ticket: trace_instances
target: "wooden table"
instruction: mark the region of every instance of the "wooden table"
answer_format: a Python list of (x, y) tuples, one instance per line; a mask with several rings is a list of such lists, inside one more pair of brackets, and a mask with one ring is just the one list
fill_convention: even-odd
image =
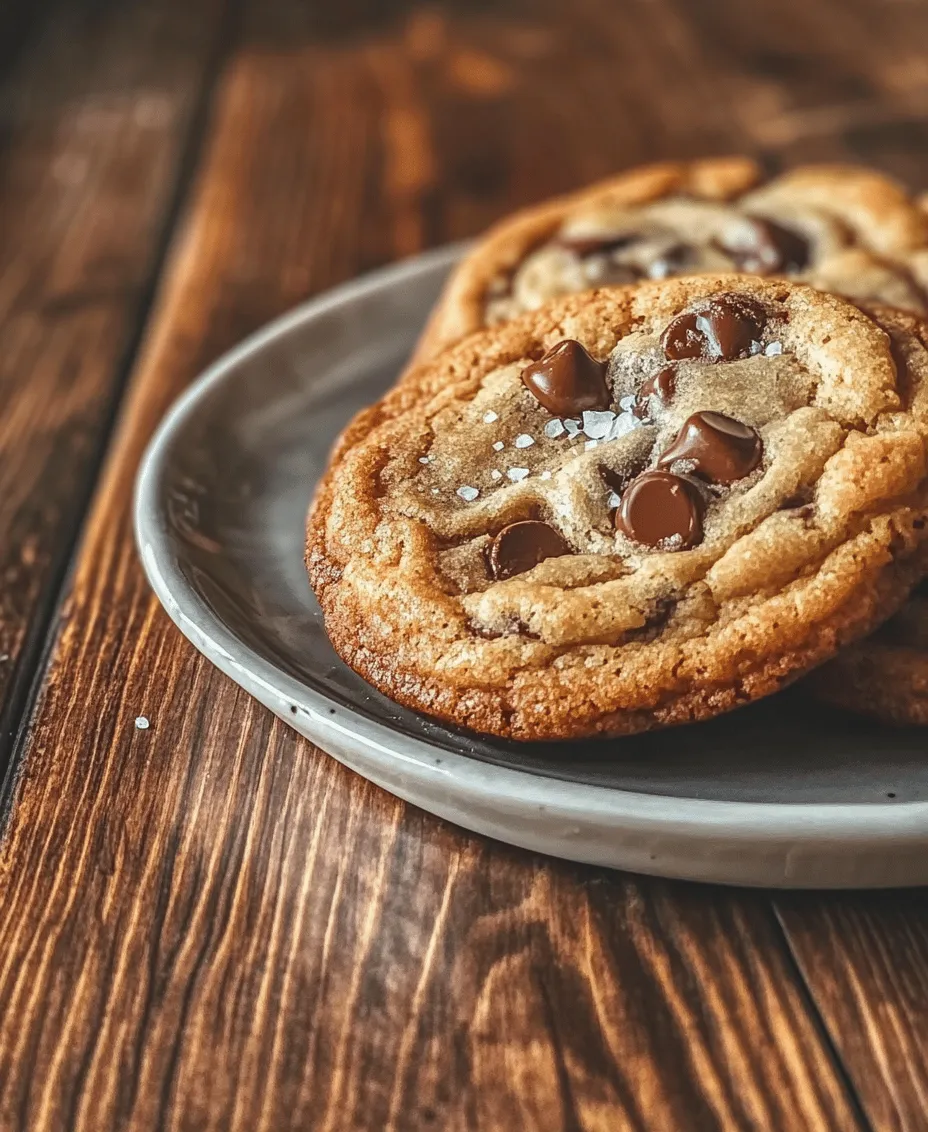
[(771, 162), (860, 158), (928, 188), (928, 8), (916, 0), (519, 0), (426, 5), (410, 0), (126, 0), (78, 4), (7, 0), (0, 14), (0, 648), (0, 771), (5, 771), (5, 832), (0, 853), (0, 1129), (369, 1130), (477, 1130), (928, 1129), (928, 908), (924, 894), (783, 894), (717, 889), (639, 878), (552, 861), (472, 836), (377, 791), (299, 738), (201, 659), (167, 620), (146, 586), (133, 547), (129, 517), (133, 476), (146, 439), (173, 398), (219, 353), (288, 306), (374, 266), (477, 231), (508, 210), (646, 159), (748, 150)]

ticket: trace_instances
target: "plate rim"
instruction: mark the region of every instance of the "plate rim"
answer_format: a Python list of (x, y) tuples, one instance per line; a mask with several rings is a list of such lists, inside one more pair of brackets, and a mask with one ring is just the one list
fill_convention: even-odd
[[(239, 364), (313, 319), (344, 303), (403, 282), (413, 276), (452, 267), (466, 245), (453, 243), (378, 269), (315, 296), (268, 323), (211, 363), (174, 401), (150, 437), (137, 472), (133, 504), (133, 528), (143, 568), (155, 594), (175, 625), (207, 659), (291, 726), (329, 753), (335, 747), (334, 757), (383, 787), (385, 783), (344, 756), (345, 737), (367, 749), (369, 758), (414, 765), (433, 791), (454, 782), (454, 796), (474, 805), (518, 797), (523, 811), (544, 809), (546, 821), (593, 821), (602, 828), (654, 837), (669, 836), (704, 845), (744, 840), (759, 850), (789, 857), (789, 847), (818, 846), (838, 839), (859, 849), (928, 847), (928, 801), (852, 802), (770, 802), (703, 799), (633, 791), (616, 787), (566, 781), (484, 761), (441, 748), (358, 713), (291, 676), (251, 650), (200, 598), (173, 563), (157, 492), (176, 437), (213, 390), (236, 371)], [(421, 806), (415, 795), (392, 783), (385, 788)], [(695, 861), (687, 871), (661, 874), (703, 879)], [(928, 882), (928, 861), (916, 881), (890, 881), (890, 885)], [(459, 809), (450, 804), (433, 810), (445, 818)], [(494, 833), (497, 837), (535, 849), (535, 844)], [(234, 660), (236, 651), (247, 655), (247, 665)], [(390, 748), (399, 741), (405, 754)], [(452, 815), (457, 824), (470, 824)], [(350, 729), (342, 720), (351, 716)]]

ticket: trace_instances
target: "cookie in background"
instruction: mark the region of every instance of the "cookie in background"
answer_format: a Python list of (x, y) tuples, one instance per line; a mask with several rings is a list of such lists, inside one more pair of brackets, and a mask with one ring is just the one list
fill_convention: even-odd
[(887, 176), (862, 166), (803, 165), (765, 182), (760, 167), (748, 158), (734, 157), (660, 164), (633, 169), (569, 195), (526, 208), (504, 219), (478, 240), (451, 277), (419, 343), (413, 362), (424, 361), (468, 334), (535, 308), (556, 296), (602, 286), (707, 272), (737, 272), (788, 276), (857, 300), (872, 300), (924, 313), (928, 286), (928, 217), (920, 203)]

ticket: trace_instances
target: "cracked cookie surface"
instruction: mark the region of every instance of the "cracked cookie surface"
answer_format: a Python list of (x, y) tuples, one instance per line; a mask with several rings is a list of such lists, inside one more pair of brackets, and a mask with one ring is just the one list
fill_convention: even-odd
[(731, 275), (672, 280), (569, 296), (465, 340), (349, 425), (311, 509), (306, 562), (336, 651), (361, 675), (401, 703), (478, 731), (522, 739), (624, 733), (716, 715), (774, 690), (862, 635), (900, 606), (914, 580), (905, 568), (927, 535), (928, 352), (905, 318), (885, 309), (868, 316), (849, 303), (798, 284)]
[(896, 183), (874, 170), (852, 166), (801, 166), (763, 184), (757, 164), (747, 159), (729, 158), (641, 167), (573, 194), (517, 212), (489, 231), (459, 265), (439, 301), (416, 353), (421, 361), (477, 329), (504, 321), (560, 295), (602, 286), (702, 272), (742, 271), (755, 274), (792, 276), (830, 292), (922, 312), (928, 309), (928, 216)]

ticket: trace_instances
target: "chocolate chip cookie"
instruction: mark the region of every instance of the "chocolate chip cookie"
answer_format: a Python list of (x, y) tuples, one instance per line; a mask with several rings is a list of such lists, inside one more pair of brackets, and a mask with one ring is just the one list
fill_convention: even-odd
[(400, 703), (478, 731), (522, 740), (625, 733), (712, 716), (772, 692), (893, 614), (915, 583), (910, 564), (928, 536), (928, 351), (903, 317), (885, 309), (868, 316), (848, 302), (799, 284), (729, 274), (654, 282), (560, 298), (454, 346), (356, 420), (324, 480), (310, 514), (306, 563), (335, 648), (356, 671)]
[[(821, 701), (882, 722), (897, 725), (928, 725), (928, 579), (928, 553), (924, 550), (913, 557), (910, 570), (913, 581), (919, 581), (912, 595), (902, 608), (869, 637), (843, 650), (831, 661), (819, 668), (804, 681), (805, 690)], [(890, 327), (894, 357), (899, 368), (905, 370), (908, 344), (924, 334), (924, 325), (897, 312)]]
[(867, 639), (849, 647), (807, 679), (806, 686), (819, 700), (878, 721), (898, 725), (928, 725), (928, 583), (922, 582), (902, 609)]
[(921, 312), (928, 310), (928, 215), (895, 183), (873, 170), (847, 166), (805, 166), (760, 185), (760, 169), (750, 160), (733, 158), (651, 166), (632, 171), (569, 196), (518, 213), (500, 223), (479, 242), (454, 273), (420, 343), (415, 360), (422, 361), (474, 330), (504, 321), (560, 295), (602, 286), (705, 272), (736, 271), (754, 274), (794, 276), (826, 291)]

